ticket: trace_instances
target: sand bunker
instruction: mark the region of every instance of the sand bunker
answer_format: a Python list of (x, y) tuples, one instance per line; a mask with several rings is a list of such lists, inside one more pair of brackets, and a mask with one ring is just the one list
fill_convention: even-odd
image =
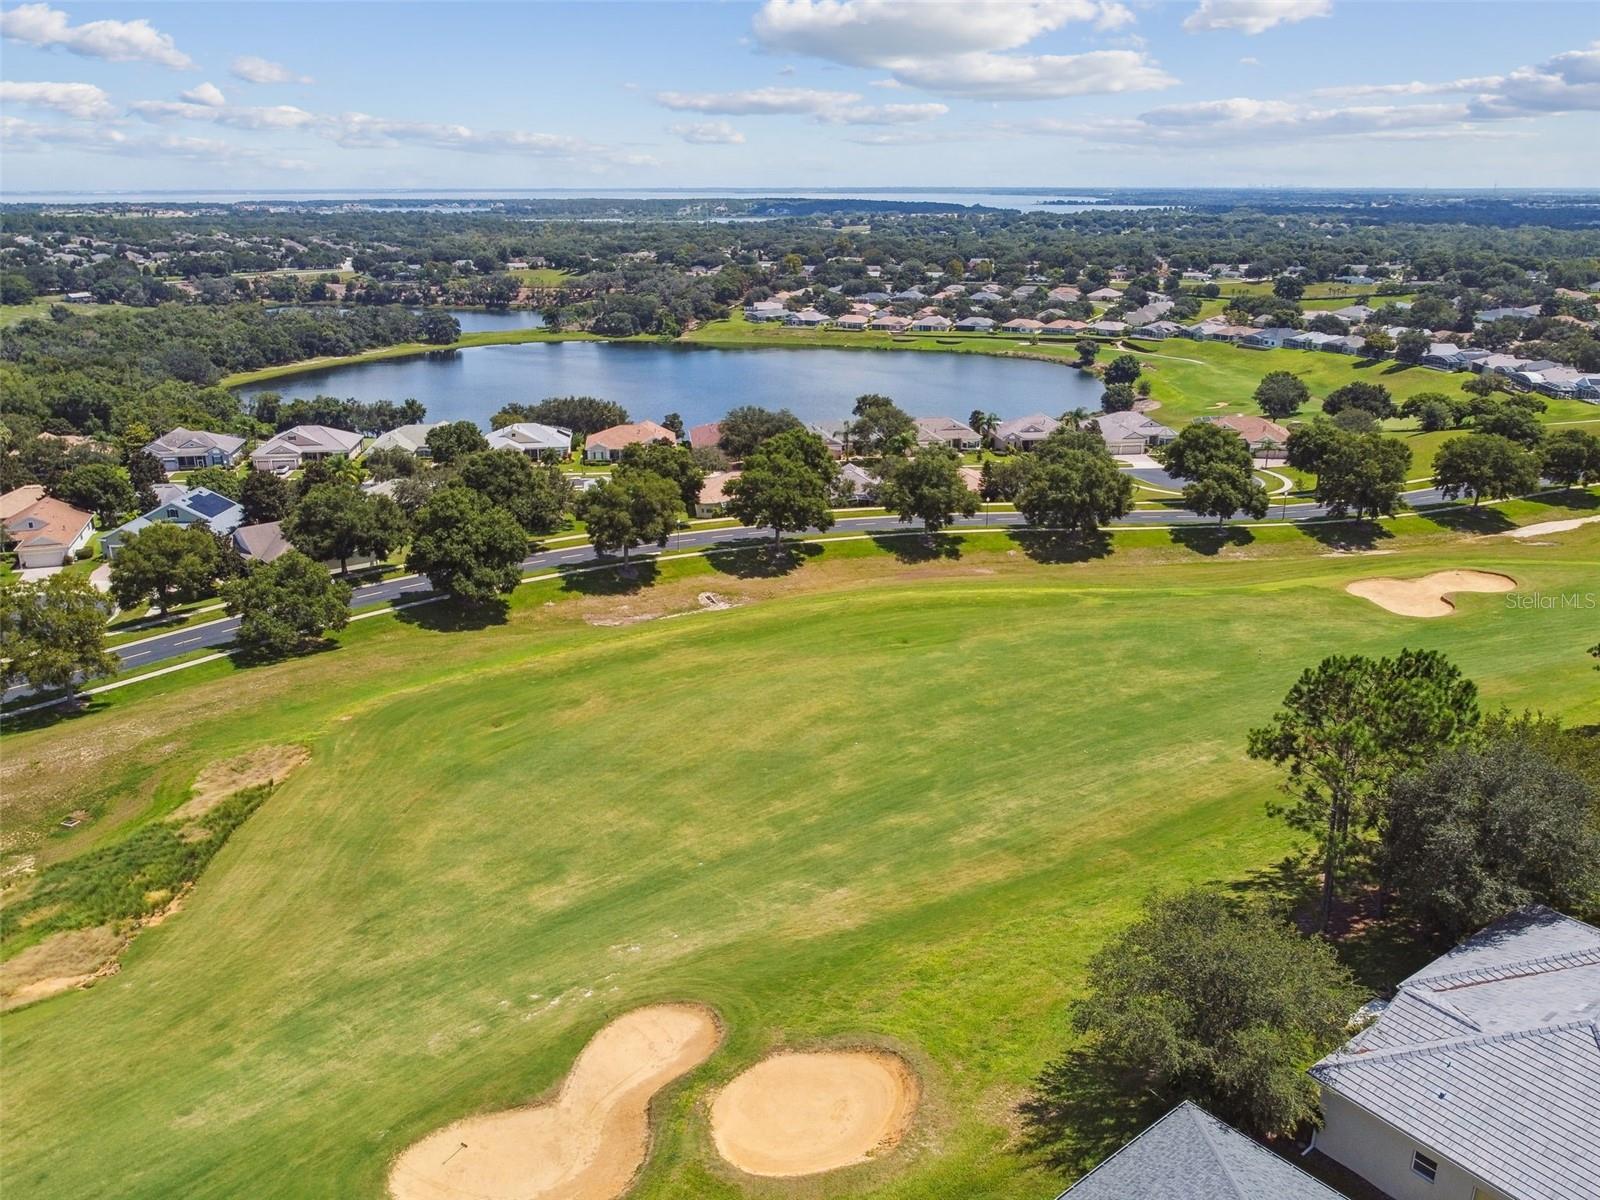
[(389, 1189), (396, 1200), (611, 1200), (624, 1194), (647, 1155), (649, 1143), (648, 1109), (655, 1092), (705, 1061), (718, 1046), (722, 1033), (711, 1011), (695, 1004), (647, 1006), (619, 1017), (599, 1031), (580, 1054), (556, 1098), (541, 1105), (463, 1119), (429, 1135), (402, 1153), (391, 1169)]
[(195, 820), (232, 795), (251, 787), (281, 783), (311, 756), (304, 746), (291, 744), (260, 747), (235, 758), (211, 763), (200, 772), (193, 785), (190, 798), (172, 814), (174, 819)]
[(729, 1163), (749, 1174), (772, 1177), (809, 1175), (859, 1163), (897, 1146), (910, 1124), (920, 1090), (909, 1067), (899, 1057), (881, 1052), (848, 1051), (776, 1054), (739, 1075), (718, 1094), (711, 1108), (712, 1135), (718, 1151)]
[(1423, 618), (1446, 616), (1454, 612), (1454, 606), (1447, 597), (1458, 592), (1504, 593), (1514, 590), (1517, 582), (1507, 575), (1474, 570), (1449, 570), (1433, 573), (1416, 580), (1377, 578), (1354, 581), (1345, 588), (1350, 594), (1366, 599), (1395, 614)]
[(1505, 531), (1502, 535), (1520, 539), (1541, 536), (1570, 531), (1591, 523), (1600, 522), (1600, 516), (1585, 517), (1552, 521), (1533, 524)]

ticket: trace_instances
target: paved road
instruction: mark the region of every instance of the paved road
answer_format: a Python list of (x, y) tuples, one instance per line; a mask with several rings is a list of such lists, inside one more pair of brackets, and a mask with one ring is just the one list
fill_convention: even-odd
[[(176, 657), (226, 645), (231, 642), (238, 625), (237, 618), (222, 617), (211, 622), (146, 637), (112, 648), (125, 667), (142, 670)], [(746, 527), (683, 530), (675, 534), (667, 547), (659, 551), (654, 547), (634, 552), (636, 559), (760, 539), (768, 535)], [(427, 579), (411, 575), (356, 587), (351, 606), (358, 609), (424, 597), (431, 591)], [(523, 563), (524, 573), (594, 565), (599, 561), (590, 545), (577, 545), (535, 552)], [(842, 517), (834, 527), (833, 534), (892, 532), (904, 533), (913, 529), (892, 516)], [(1212, 520), (1178, 510), (1137, 510), (1118, 523), (1125, 526), (1154, 525), (1215, 524)], [(958, 521), (955, 527), (965, 529), (1018, 527), (1024, 524), (1020, 513), (983, 513)], [(1406, 499), (1415, 508), (1446, 502), (1436, 488), (1407, 492)], [(1287, 511), (1290, 520), (1303, 521), (1327, 516), (1323, 505), (1293, 505)], [(21, 685), (3, 693), (7, 702), (27, 696), (31, 690)], [(1276, 520), (1285, 510), (1275, 505), (1267, 519)]]

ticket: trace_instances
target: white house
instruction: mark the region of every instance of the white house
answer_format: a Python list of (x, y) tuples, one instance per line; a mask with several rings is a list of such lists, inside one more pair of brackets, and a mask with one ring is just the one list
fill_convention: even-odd
[(487, 438), (489, 449), (512, 449), (534, 458), (547, 458), (564, 459), (571, 453), (572, 433), (569, 429), (532, 422), (522, 422), (505, 426), (490, 433)]
[(960, 451), (976, 449), (982, 444), (978, 433), (965, 423), (948, 417), (919, 417), (913, 419), (918, 444), (942, 443)]
[(1315, 1135), (1315, 1147), (1397, 1200), (1571, 1200), (1600, 1196), (1600, 930), (1541, 906), (1504, 917), (1404, 981), (1376, 1021), (1310, 1070), (1322, 1088), (1323, 1126)]
[(302, 467), (309, 462), (339, 456), (351, 456), (362, 446), (363, 438), (359, 433), (318, 425), (300, 425), (281, 432), (258, 448), (251, 455), (252, 469), (286, 474)]
[(409, 424), (400, 426), (377, 437), (366, 450), (367, 454), (380, 450), (398, 449), (422, 457), (430, 457), (431, 453), (426, 442), (427, 433), (447, 422), (440, 422)]

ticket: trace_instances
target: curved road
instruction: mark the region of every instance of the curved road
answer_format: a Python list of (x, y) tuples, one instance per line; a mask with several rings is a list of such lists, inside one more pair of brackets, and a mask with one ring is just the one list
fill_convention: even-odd
[[(239, 620), (224, 616), (209, 622), (144, 637), (112, 648), (125, 667), (141, 670), (179, 656), (223, 647), (232, 641)], [(675, 534), (667, 547), (642, 549), (634, 554), (640, 558), (762, 539), (768, 535), (746, 526), (711, 529), (686, 529)], [(351, 606), (356, 609), (425, 598), (432, 591), (426, 578), (411, 575), (355, 587)], [(524, 574), (618, 561), (614, 559), (599, 560), (589, 544), (533, 552), (523, 563)], [(1139, 510), (1127, 515), (1118, 526), (1215, 525), (1215, 521), (1179, 510)], [(832, 532), (839, 533), (914, 532), (913, 528), (891, 516), (840, 517)], [(958, 520), (951, 528), (967, 529), (1024, 527), (1020, 513), (999, 511)], [(1406, 492), (1406, 499), (1414, 508), (1447, 502), (1436, 488)], [(1326, 508), (1318, 504), (1295, 505), (1291, 521), (1300, 522), (1326, 517)], [(6, 703), (29, 695), (30, 689), (20, 685), (3, 693)]]

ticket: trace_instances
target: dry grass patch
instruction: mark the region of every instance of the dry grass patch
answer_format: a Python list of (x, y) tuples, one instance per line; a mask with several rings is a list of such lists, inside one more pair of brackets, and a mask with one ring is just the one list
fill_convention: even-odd
[(9, 1010), (88, 984), (101, 977), (115, 972), (118, 957), (130, 939), (107, 925), (92, 928), (60, 932), (0, 963), (0, 1010)]
[(171, 815), (175, 820), (190, 821), (203, 816), (223, 800), (247, 788), (280, 784), (296, 769), (309, 760), (310, 751), (300, 744), (262, 746), (228, 760), (214, 762), (201, 771), (194, 782), (191, 797)]

